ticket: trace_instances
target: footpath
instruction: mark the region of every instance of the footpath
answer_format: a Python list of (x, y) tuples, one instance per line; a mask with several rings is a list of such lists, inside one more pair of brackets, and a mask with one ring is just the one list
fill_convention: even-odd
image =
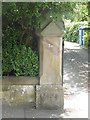
[(63, 63), (64, 71), (64, 97), (65, 95), (64, 99), (65, 103), (64, 110), (65, 108), (65, 114), (64, 112), (61, 116), (64, 118), (88, 118), (88, 51), (81, 48), (78, 43), (65, 42), (64, 49), (64, 65)]

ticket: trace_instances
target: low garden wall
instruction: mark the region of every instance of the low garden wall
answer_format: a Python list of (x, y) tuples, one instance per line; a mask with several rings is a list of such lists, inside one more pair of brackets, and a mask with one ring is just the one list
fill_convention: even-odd
[(2, 93), (3, 102), (6, 103), (10, 104), (11, 105), (19, 105), (19, 106), (23, 104), (24, 106), (25, 104), (25, 108), (27, 106), (31, 108), (35, 107), (36, 97), (36, 85), (40, 83), (39, 82), (38, 78), (34, 77), (24, 77), (18, 76), (20, 77), (12, 76), (3, 76), (2, 81), (2, 87), (3, 95)]
[[(3, 102), (7, 103), (11, 105), (18, 105), (18, 106), (22, 105), (26, 107), (27, 106), (30, 108), (36, 107), (36, 109), (46, 109), (50, 110), (51, 109), (55, 110), (56, 109), (61, 109), (62, 111), (64, 104), (64, 93), (62, 83), (63, 85), (62, 78), (62, 44), (64, 31), (63, 26), (63, 22), (61, 22), (55, 21), (57, 22), (51, 21), (46, 22), (45, 26), (42, 27), (42, 31), (38, 33), (37, 31), (37, 33), (39, 41), (39, 66), (36, 64), (31, 65), (32, 62), (33, 64), (33, 56), (32, 59), (28, 58), (29, 61), (26, 62), (31, 66), (25, 70), (20, 68), (20, 73), (19, 73), (17, 68), (16, 76), (18, 75), (19, 77), (15, 77), (11, 76), (12, 77), (6, 76), (8, 77), (3, 76), (2, 82), (3, 96)], [(22, 77), (19, 75), (22, 75), (23, 71), (27, 74), (27, 69), (31, 70), (31, 72), (28, 71), (28, 75), (30, 76), (35, 75), (33, 76), (37, 75), (37, 72), (40, 65), (39, 74), (39, 78), (33, 77)], [(27, 51), (26, 49), (25, 55), (29, 57), (31, 56), (31, 55), (32, 50), (28, 56)], [(35, 56), (36, 62), (34, 61), (36, 63), (38, 63), (38, 57)], [(25, 64), (23, 65), (27, 66), (25, 61), (21, 62)], [(23, 60), (23, 57), (20, 59)], [(17, 53), (19, 53), (18, 50)], [(21, 61), (19, 61), (20, 64)], [(29, 64), (30, 61), (31, 63)], [(32, 70), (31, 68), (32, 66)]]

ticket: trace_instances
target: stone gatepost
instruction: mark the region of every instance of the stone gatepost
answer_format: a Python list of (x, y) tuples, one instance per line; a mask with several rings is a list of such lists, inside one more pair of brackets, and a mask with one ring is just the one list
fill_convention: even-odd
[(40, 51), (40, 69), (40, 85), (37, 85), (36, 88), (36, 108), (43, 109), (62, 109), (64, 104), (64, 96), (62, 84), (62, 39), (64, 31), (63, 24), (63, 22), (51, 22), (45, 26), (40, 34), (40, 47), (39, 45)]

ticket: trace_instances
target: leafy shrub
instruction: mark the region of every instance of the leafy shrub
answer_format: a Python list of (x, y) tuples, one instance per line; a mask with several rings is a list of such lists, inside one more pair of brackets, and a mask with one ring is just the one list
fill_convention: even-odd
[(8, 47), (5, 49), (3, 49), (3, 62), (2, 66), (3, 65), (2, 67), (3, 75), (8, 75), (23, 76), (37, 76), (39, 71), (38, 58), (38, 56), (36, 52), (35, 51), (31, 51), (33, 50), (29, 47), (24, 46), (26, 45), (18, 45), (20, 46), (14, 45), (12, 50), (10, 47)]
[(79, 25), (75, 24), (71, 26), (66, 26), (66, 30), (65, 28), (66, 32), (64, 37), (66, 41), (74, 42), (78, 42), (79, 38), (79, 33), (78, 26)]
[(86, 31), (85, 33), (84, 31), (84, 37), (83, 35), (84, 39), (84, 46), (87, 47), (88, 47), (88, 41), (90, 37), (90, 31)]
[(81, 23), (69, 23), (69, 25), (66, 25), (65, 29), (65, 33), (64, 38), (66, 41), (75, 42), (79, 43), (79, 28), (80, 26), (84, 26), (88, 23), (83, 23), (85, 22)]

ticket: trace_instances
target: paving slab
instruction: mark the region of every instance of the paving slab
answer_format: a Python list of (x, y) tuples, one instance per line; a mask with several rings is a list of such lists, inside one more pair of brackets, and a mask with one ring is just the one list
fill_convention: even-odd
[(62, 110), (37, 110), (33, 109), (31, 110), (27, 109), (29, 110), (25, 110), (25, 117), (28, 118), (56, 118), (60, 117), (61, 111)]

